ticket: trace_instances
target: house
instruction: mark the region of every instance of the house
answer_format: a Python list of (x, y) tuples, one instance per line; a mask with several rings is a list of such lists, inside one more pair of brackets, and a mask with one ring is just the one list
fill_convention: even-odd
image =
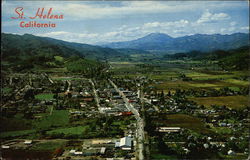
[(228, 155), (235, 155), (235, 152), (231, 150), (229, 150), (228, 153)]
[(105, 154), (106, 148), (104, 147), (102, 147), (100, 151), (100, 154)]
[(1, 148), (4, 149), (9, 149), (11, 147), (7, 145), (2, 145)]
[(32, 144), (32, 140), (25, 140), (24, 143), (25, 144), (27, 145)]
[(73, 155), (83, 155), (83, 152), (77, 151), (73, 153), (75, 154)]
[(69, 153), (71, 154), (75, 154), (76, 150), (70, 150)]

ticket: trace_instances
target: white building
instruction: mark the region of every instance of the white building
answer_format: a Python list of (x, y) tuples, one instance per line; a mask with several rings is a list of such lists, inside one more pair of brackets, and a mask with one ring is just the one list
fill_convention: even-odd
[(121, 149), (124, 150), (131, 150), (132, 144), (132, 138), (128, 137), (124, 137), (120, 139), (120, 143), (119, 144)]
[(179, 132), (181, 128), (179, 127), (159, 127), (158, 130), (160, 132)]
[(24, 144), (29, 145), (27, 144), (32, 144), (32, 140), (26, 140), (25, 139)]

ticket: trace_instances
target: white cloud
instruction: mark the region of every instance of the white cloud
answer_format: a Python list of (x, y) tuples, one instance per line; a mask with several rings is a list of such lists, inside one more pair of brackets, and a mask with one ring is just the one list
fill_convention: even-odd
[(234, 21), (230, 23), (230, 26), (234, 26), (238, 23)]
[(229, 26), (228, 31), (231, 32), (235, 31), (236, 28), (234, 27), (230, 27)]
[(218, 21), (226, 20), (230, 19), (230, 16), (228, 14), (224, 13), (214, 13), (214, 14), (212, 13), (208, 10), (207, 9), (197, 21), (198, 24), (205, 23), (217, 22)]
[(249, 33), (249, 28), (250, 30), (249, 26), (243, 26), (245, 27), (240, 27), (241, 30), (247, 30)]
[(189, 23), (189, 21), (187, 20), (185, 20), (181, 19), (183, 20), (168, 22), (157, 22), (147, 23), (143, 25), (144, 30), (146, 28), (162, 27), (186, 27)]

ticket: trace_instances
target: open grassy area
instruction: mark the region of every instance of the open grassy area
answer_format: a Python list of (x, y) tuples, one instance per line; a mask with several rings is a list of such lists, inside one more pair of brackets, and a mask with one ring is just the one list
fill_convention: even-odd
[(16, 131), (2, 132), (0, 134), (0, 138), (12, 138), (22, 136), (31, 135), (29, 134), (34, 134), (35, 132), (35, 130), (19, 130), (21, 131)]
[(32, 129), (32, 124), (31, 124), (32, 122), (27, 119), (25, 119), (23, 114), (16, 114), (16, 115), (10, 118), (8, 118), (0, 117), (0, 128), (1, 132), (16, 131), (24, 130), (28, 130)]
[(55, 94), (49, 93), (44, 93), (36, 95), (35, 94), (35, 98), (39, 100), (52, 100), (54, 95)]
[(226, 135), (228, 135), (232, 133), (232, 129), (231, 129), (227, 127), (212, 127), (212, 130), (216, 133)]
[(55, 60), (61, 62), (63, 62), (64, 58), (60, 56), (54, 56)]
[(57, 73), (68, 72), (67, 68), (66, 67), (63, 67), (59, 68), (47, 68), (43, 69), (39, 68), (33, 69), (34, 71), (39, 72), (44, 72)]
[(190, 98), (190, 100), (194, 101), (200, 105), (204, 105), (206, 107), (211, 107), (211, 105), (219, 105), (221, 106), (226, 105), (228, 107), (235, 109), (239, 109), (243, 108), (249, 104), (249, 98), (246, 96), (222, 96), (220, 97), (204, 97), (194, 98)]
[(3, 89), (2, 87), (2, 92), (3, 94), (10, 93), (11, 93), (13, 89), (12, 88), (4, 87)]
[(36, 143), (33, 145), (32, 146), (30, 149), (30, 150), (45, 151), (54, 151), (54, 150), (59, 148), (65, 145), (67, 143), (63, 140), (49, 140), (51, 141), (47, 141)]
[(225, 80), (224, 81), (224, 82), (231, 83), (232, 84), (246, 86), (250, 84), (248, 83), (250, 82), (241, 80), (233, 79), (227, 79)]
[(205, 126), (205, 124), (198, 118), (183, 114), (173, 114), (169, 115), (164, 115), (160, 116), (163, 118), (155, 120), (157, 122), (165, 126), (170, 127), (178, 127), (190, 129), (196, 132), (201, 133), (206, 133), (210, 132)]
[(225, 83), (220, 81), (215, 80), (213, 81), (209, 80), (205, 80), (189, 81), (175, 80), (177, 81), (166, 81), (159, 84), (156, 84), (155, 87), (160, 90), (164, 90), (179, 89), (190, 89), (208, 88), (222, 88), (227, 86), (229, 85)]
[(80, 135), (84, 133), (84, 131), (89, 127), (87, 126), (77, 126), (77, 127), (61, 128), (55, 129), (47, 132), (48, 135), (58, 134), (71, 135)]
[[(244, 81), (237, 80), (233, 79), (229, 79), (227, 80), (195, 80), (189, 81), (175, 80), (169, 81), (171, 80), (165, 81), (163, 81), (159, 84), (155, 84), (154, 86), (159, 90), (166, 90), (166, 91), (174, 89), (201, 89), (199, 88), (206, 89), (212, 89), (210, 88), (217, 89), (227, 87), (237, 91), (239, 90), (239, 87), (243, 87), (248, 85), (248, 82)], [(233, 82), (235, 83), (232, 83)]]
[(53, 115), (46, 114), (48, 113), (41, 114), (42, 118), (43, 119), (38, 120), (34, 120), (33, 123), (33, 124), (36, 128), (47, 129), (51, 127), (60, 127), (68, 125), (69, 121), (68, 111), (66, 110), (54, 110), (52, 114)]
[(5, 119), (1, 119), (1, 127), (2, 125), (6, 126), (1, 131), (0, 138), (11, 137), (27, 136), (28, 135), (33, 134), (38, 130), (43, 130), (50, 129), (56, 127), (65, 127), (69, 124), (69, 120), (68, 111), (66, 110), (54, 110), (51, 116), (49, 113), (38, 114), (43, 117), (40, 119), (25, 119), (22, 114), (18, 114), (14, 117), (10, 119), (6, 120)]

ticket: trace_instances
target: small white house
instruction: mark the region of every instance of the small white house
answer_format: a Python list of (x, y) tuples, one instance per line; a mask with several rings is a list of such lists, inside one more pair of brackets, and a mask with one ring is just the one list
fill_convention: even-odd
[(71, 154), (73, 154), (77, 151), (75, 150), (70, 150), (69, 153)]
[(105, 154), (106, 148), (104, 147), (102, 147), (100, 151), (101, 154)]
[(235, 152), (231, 150), (229, 150), (228, 153), (228, 155), (235, 155)]
[(4, 149), (9, 149), (11, 147), (7, 145), (2, 145), (1, 148)]
[(25, 144), (27, 145), (32, 144), (32, 140), (25, 140), (24, 143)]

